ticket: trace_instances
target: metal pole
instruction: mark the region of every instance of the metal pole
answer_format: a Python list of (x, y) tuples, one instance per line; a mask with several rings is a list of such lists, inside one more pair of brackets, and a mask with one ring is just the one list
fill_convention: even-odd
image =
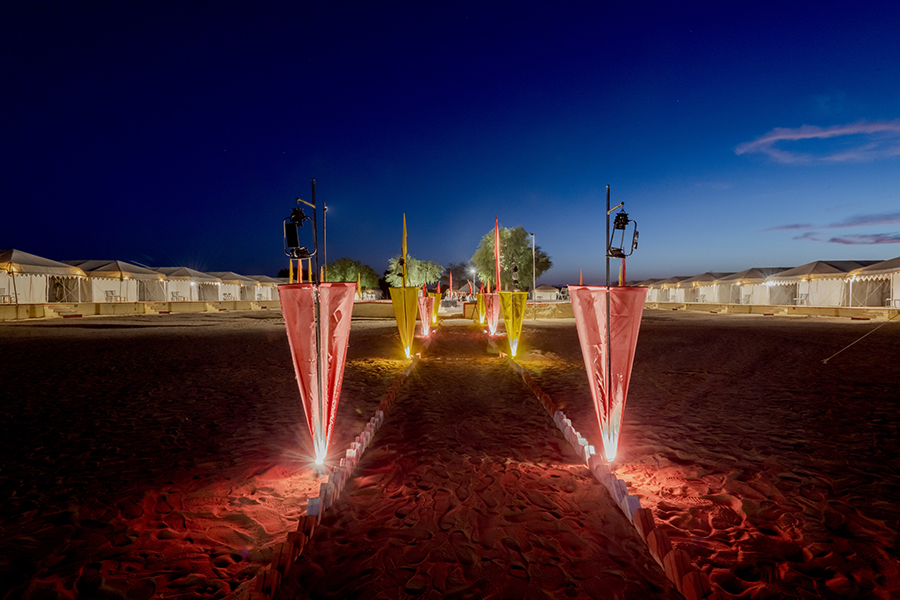
[(606, 258), (606, 350), (606, 375), (604, 383), (606, 390), (605, 398), (606, 410), (607, 415), (609, 415), (611, 404), (610, 392), (611, 388), (610, 382), (611, 378), (611, 344), (610, 321), (610, 283), (609, 279), (610, 273), (609, 246), (610, 235), (609, 230), (610, 226), (609, 222), (610, 202), (610, 187), (608, 184), (606, 187)]
[(320, 271), (318, 250), (317, 233), (317, 229), (316, 225), (317, 221), (316, 209), (315, 186), (315, 179), (311, 179), (311, 188), (313, 216), (313, 235), (314, 239), (313, 242), (316, 267), (315, 274), (315, 283), (321, 283), (319, 276)]
[(533, 245), (533, 275), (532, 298), (533, 316), (533, 320), (536, 320), (536, 278), (535, 241), (535, 234), (531, 233)]
[(323, 254), (324, 252), (323, 261), (323, 275), (324, 273), (323, 281), (327, 281), (327, 204), (323, 203)]
[[(326, 443), (327, 449), (327, 442), (325, 429), (324, 400), (322, 361), (321, 326), (320, 307), (319, 286), (314, 287), (314, 297), (316, 345), (317, 387), (318, 417), (316, 426), (319, 431), (319, 441)], [(316, 274), (317, 284), (321, 283), (319, 280), (319, 272), (316, 218), (315, 179), (311, 179), (311, 189), (313, 209), (313, 224), (314, 244), (316, 260)], [(317, 454), (316, 458), (324, 460), (324, 456), (319, 457)]]

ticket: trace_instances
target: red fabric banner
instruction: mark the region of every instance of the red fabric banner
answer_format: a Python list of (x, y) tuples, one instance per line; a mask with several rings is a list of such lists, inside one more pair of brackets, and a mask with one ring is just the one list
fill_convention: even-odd
[(500, 239), (498, 219), (499, 218), (495, 217), (495, 227), (494, 246), (496, 266), (496, 290), (500, 292), (501, 284), (500, 275), (501, 271), (500, 266), (501, 262), (500, 257)]
[[(307, 422), (313, 441), (317, 463), (324, 461), (333, 429), (342, 382), (348, 344), (355, 288), (355, 282), (342, 283), (302, 284), (279, 285), (278, 290), (297, 381)], [(315, 306), (317, 293), (319, 301), (319, 339), (317, 343)]]
[(501, 302), (498, 294), (495, 293), (491, 294), (483, 294), (485, 309), (485, 317), (490, 335), (496, 335), (499, 327), (499, 319), (501, 308)]
[(421, 329), (422, 335), (426, 336), (430, 334), (434, 303), (434, 297), (428, 296), (423, 296), (418, 298), (418, 312), (421, 323)]
[[(598, 419), (606, 459), (612, 461), (616, 456), (622, 419), (647, 289), (640, 287), (570, 286), (569, 290), (582, 352)], [(609, 337), (610, 353), (607, 344), (607, 293), (610, 302)], [(610, 357), (611, 376), (607, 372), (607, 356)], [(611, 384), (607, 395), (607, 380)]]

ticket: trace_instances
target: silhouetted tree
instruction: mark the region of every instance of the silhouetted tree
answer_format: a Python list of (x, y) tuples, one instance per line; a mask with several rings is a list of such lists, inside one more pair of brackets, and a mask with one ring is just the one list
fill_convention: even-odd
[[(501, 285), (504, 290), (511, 289), (513, 264), (518, 267), (519, 290), (530, 290), (532, 285), (532, 258), (531, 237), (527, 231), (521, 227), (511, 229), (500, 227), (501, 269)], [(494, 229), (484, 235), (477, 250), (470, 260), (476, 267), (479, 280), (495, 282)], [(535, 250), (535, 278), (540, 276), (553, 266), (550, 257), (538, 246)]]
[(378, 275), (373, 268), (358, 261), (347, 258), (342, 258), (338, 260), (330, 263), (326, 266), (326, 276), (329, 282), (356, 282), (359, 276), (361, 287), (364, 289), (370, 289), (377, 288), (379, 279)]
[[(407, 254), (407, 286), (420, 286), (424, 283), (431, 284), (439, 281), (444, 270), (442, 266), (431, 261), (420, 261)], [(385, 274), (386, 281), (393, 287), (398, 287), (402, 285), (402, 269), (400, 263), (400, 257), (399, 255), (389, 259), (389, 267)]]

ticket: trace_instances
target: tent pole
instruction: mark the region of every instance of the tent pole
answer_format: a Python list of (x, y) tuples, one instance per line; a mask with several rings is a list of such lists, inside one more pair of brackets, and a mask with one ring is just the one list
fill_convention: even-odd
[[(610, 202), (610, 186), (606, 185), (606, 236), (605, 241), (606, 249), (605, 253), (606, 273), (606, 358), (605, 396), (606, 412), (608, 417), (611, 407), (610, 393), (611, 389), (610, 381), (611, 377), (611, 344), (610, 321), (610, 283), (609, 279), (610, 273), (609, 245), (610, 243), (609, 225)], [(610, 457), (605, 457), (608, 461)]]
[[(314, 290), (315, 324), (317, 375), (317, 385), (318, 391), (317, 395), (319, 420), (316, 424), (320, 434), (320, 442), (324, 443), (323, 452), (327, 446), (327, 435), (325, 431), (324, 398), (322, 363), (320, 302), (319, 286), (322, 281), (317, 281)], [(313, 228), (316, 263), (317, 279), (319, 269), (317, 235), (315, 187), (315, 179), (311, 179), (311, 190), (313, 209)], [(324, 461), (325, 455), (315, 457)]]

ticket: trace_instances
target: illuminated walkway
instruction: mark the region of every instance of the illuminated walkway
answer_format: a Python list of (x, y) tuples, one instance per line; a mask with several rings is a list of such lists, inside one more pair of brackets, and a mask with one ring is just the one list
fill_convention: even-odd
[(488, 353), (485, 337), (473, 327), (456, 324), (442, 329), (407, 383), (351, 483), (317, 529), (315, 538), (281, 588), (279, 597), (399, 597), (421, 593), (435, 597), (533, 596), (612, 597), (669, 597), (672, 588), (629, 523), (573, 454), (539, 404), (507, 365)]

